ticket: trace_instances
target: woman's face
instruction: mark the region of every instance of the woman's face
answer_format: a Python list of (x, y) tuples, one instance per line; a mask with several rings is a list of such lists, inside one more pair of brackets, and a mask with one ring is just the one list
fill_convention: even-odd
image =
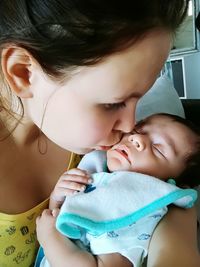
[(69, 80), (61, 84), (52, 81), (38, 69), (32, 76), (31, 81), (31, 89), (33, 97), (25, 100), (25, 106), (28, 106), (29, 115), (36, 125), (41, 128), (45, 135), (59, 146), (66, 149), (80, 154), (88, 152), (93, 149), (106, 149), (105, 146), (111, 146), (120, 140), (123, 133), (130, 132), (134, 126), (135, 107), (138, 100), (152, 86), (162, 67), (168, 55), (171, 44), (171, 34), (161, 30), (150, 33), (127, 50), (107, 57), (104, 61), (94, 66), (78, 68)]

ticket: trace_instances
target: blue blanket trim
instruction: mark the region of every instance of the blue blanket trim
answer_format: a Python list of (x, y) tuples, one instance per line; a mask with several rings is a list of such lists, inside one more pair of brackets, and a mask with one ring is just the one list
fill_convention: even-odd
[[(197, 192), (192, 189), (179, 189), (172, 192), (167, 195), (162, 197), (147, 205), (139, 210), (135, 211), (134, 212), (123, 217), (112, 220), (104, 221), (94, 221), (90, 219), (82, 217), (76, 214), (67, 213), (63, 213), (59, 215), (56, 223), (56, 228), (63, 234), (70, 238), (79, 239), (84, 231), (88, 232), (92, 235), (98, 236), (106, 232), (116, 230), (121, 228), (126, 227), (134, 222), (135, 222), (143, 217), (148, 215), (156, 210), (160, 209), (174, 202), (179, 199), (187, 196), (191, 196), (191, 201), (189, 201), (185, 208), (189, 208), (192, 207), (197, 198)], [(72, 227), (74, 223), (75, 227)]]
[(37, 254), (35, 262), (34, 267), (40, 267), (40, 264), (42, 260), (45, 255), (44, 256), (44, 251), (42, 247), (40, 245), (40, 247)]

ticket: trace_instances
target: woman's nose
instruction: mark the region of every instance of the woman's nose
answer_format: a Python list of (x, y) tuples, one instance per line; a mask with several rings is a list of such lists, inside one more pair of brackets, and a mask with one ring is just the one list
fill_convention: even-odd
[(114, 126), (114, 130), (120, 131), (124, 133), (130, 133), (133, 129), (135, 125), (135, 106), (133, 105), (128, 106), (130, 107), (126, 107), (123, 111), (122, 109), (117, 120)]
[(120, 131), (124, 133), (130, 133), (134, 127), (135, 123), (135, 121), (133, 117), (132, 118), (132, 119), (125, 118), (127, 119), (117, 121), (116, 125), (115, 123), (115, 128), (113, 129)]
[(134, 147), (139, 151), (143, 151), (145, 149), (146, 145), (144, 138), (144, 136), (140, 134), (132, 134), (134, 135), (130, 135), (128, 138), (128, 141), (131, 142)]

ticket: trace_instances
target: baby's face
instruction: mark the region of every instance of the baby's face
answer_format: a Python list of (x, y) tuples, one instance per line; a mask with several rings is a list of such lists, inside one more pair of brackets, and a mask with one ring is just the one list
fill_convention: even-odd
[(185, 161), (188, 155), (189, 155), (194, 151), (196, 138), (195, 134), (185, 126), (175, 121), (171, 118), (161, 115), (153, 115), (137, 126), (132, 134), (126, 134), (118, 144), (114, 145), (111, 149), (107, 151), (107, 160), (109, 171), (132, 171), (146, 174), (160, 178), (164, 180), (178, 176), (185, 168)]

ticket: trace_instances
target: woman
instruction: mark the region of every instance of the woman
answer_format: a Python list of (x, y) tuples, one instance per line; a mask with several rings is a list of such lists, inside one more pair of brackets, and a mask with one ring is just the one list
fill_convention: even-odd
[[(123, 2), (109, 1), (70, 1), (62, 0), (6, 1), (2, 0), (0, 4), (0, 33), (1, 55), (1, 126), (0, 159), (1, 181), (0, 194), (2, 198), (0, 205), (1, 212), (0, 219), (1, 228), (0, 251), (0, 262), (2, 266), (32, 266), (38, 246), (35, 235), (35, 219), (48, 204), (48, 197), (59, 177), (68, 169), (76, 166), (77, 156), (73, 153), (82, 154), (94, 149), (105, 149), (120, 140), (123, 133), (131, 131), (134, 125), (133, 115), (137, 101), (153, 84), (169, 53), (173, 34), (184, 18), (187, 10), (187, 1), (141, 1), (137, 3), (128, 0)], [(163, 225), (159, 237), (169, 232)], [(166, 240), (166, 247), (171, 245), (170, 235)], [(184, 221), (195, 216), (184, 214)], [(19, 104), (17, 99), (23, 103), (23, 110)], [(152, 254), (154, 259), (154, 248), (152, 244)], [(176, 219), (180, 218), (172, 212)], [(152, 263), (150, 256), (148, 265)], [(182, 240), (186, 244), (188, 240)]]

